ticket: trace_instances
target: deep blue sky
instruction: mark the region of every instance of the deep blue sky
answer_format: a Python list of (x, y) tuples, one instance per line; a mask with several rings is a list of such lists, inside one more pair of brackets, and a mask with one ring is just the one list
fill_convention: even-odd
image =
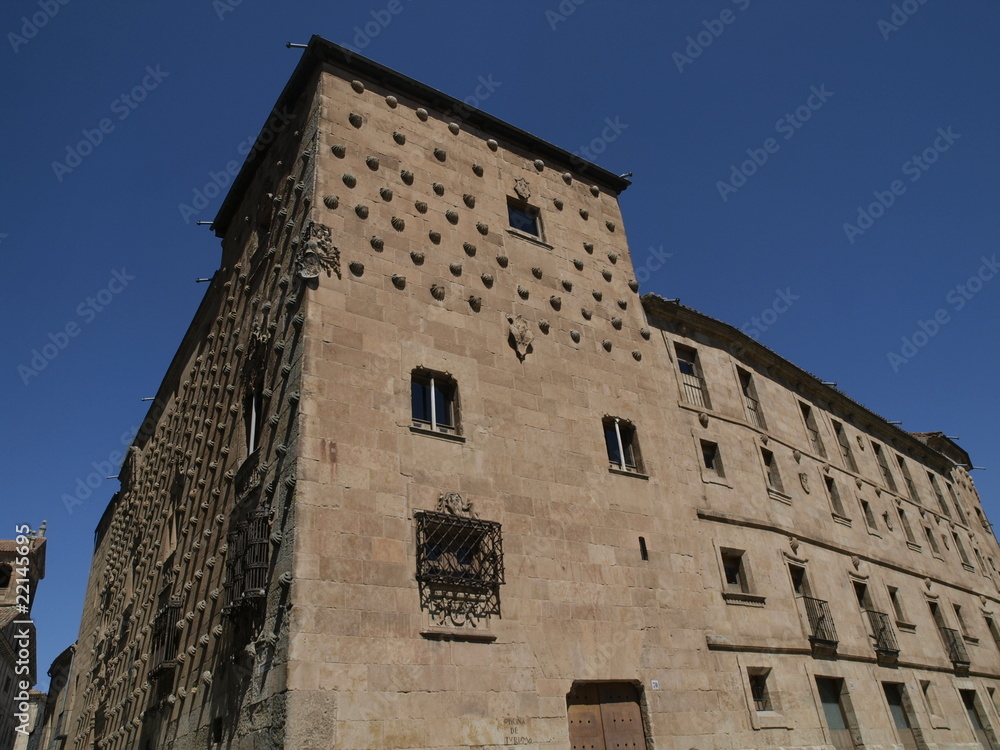
[[(913, 431), (946, 430), (987, 470), (974, 473), (988, 513), (1000, 519), (1000, 439), (996, 436), (1000, 276), (958, 290), (998, 251), (1000, 6), (992, 0), (909, 0), (898, 5), (917, 11), (897, 28), (878, 24), (893, 15), (893, 3), (872, 0), (651, 2), (508, 0), (503, 4), (406, 0), (344, 3), (217, 0), (96, 4), (70, 0), (29, 39), (20, 39), (24, 17), (45, 14), (37, 0), (9, 0), (0, 16), (5, 181), (0, 186), (0, 254), (8, 274), (1, 305), (9, 326), (0, 371), (8, 398), (2, 450), (7, 491), (2, 499), (0, 537), (12, 537), (15, 524), (49, 522), (48, 574), (38, 593), (40, 685), (51, 659), (76, 638), (95, 524), (118, 482), (107, 480), (69, 514), (63, 501), (99, 465), (123, 450), (122, 437), (135, 429), (204, 292), (194, 278), (211, 276), (220, 258), (219, 243), (207, 228), (186, 224), (179, 209), (257, 133), (301, 54), (284, 46), (319, 34), (457, 97), (474, 96), (481, 77), (494, 83), (480, 108), (573, 152), (596, 142), (598, 164), (635, 178), (622, 200), (628, 238), (644, 287), (741, 327), (764, 314), (759, 340), (877, 412)], [(105, 118), (103, 140), (70, 172), (52, 166)], [(886, 202), (897, 179), (892, 205), (859, 236), (844, 230), (880, 192)], [(36, 376), (18, 369), (69, 325), (74, 334)], [(940, 309), (947, 321), (918, 348), (901, 352), (903, 337), (911, 337)], [(735, 192), (719, 187), (750, 155), (764, 162)], [(786, 313), (769, 314), (779, 289), (795, 299)], [(146, 82), (134, 109), (118, 98)], [(211, 219), (222, 198), (216, 197), (197, 219)], [(913, 164), (927, 148), (934, 164)]]

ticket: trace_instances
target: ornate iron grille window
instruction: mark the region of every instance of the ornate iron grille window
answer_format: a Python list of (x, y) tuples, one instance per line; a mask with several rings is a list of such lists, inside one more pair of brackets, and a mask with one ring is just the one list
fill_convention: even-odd
[(836, 644), (838, 639), (831, 612), (827, 601), (811, 597), (804, 596), (803, 600), (810, 626), (810, 638), (829, 643)]
[(756, 711), (772, 711), (772, 706), (771, 701), (767, 687), (768, 672), (752, 672), (748, 675), (754, 706)]
[(156, 674), (171, 668), (175, 665), (175, 661), (179, 636), (176, 626), (180, 618), (181, 600), (173, 596), (156, 614), (153, 621), (152, 636), (152, 665), (151, 674)]
[(227, 572), (225, 587), (227, 595), (227, 610), (231, 610), (253, 599), (265, 596), (270, 558), (270, 509), (266, 506), (250, 513), (247, 521), (239, 523), (235, 531), (229, 533), (227, 539), (228, 543)]
[(429, 612), (435, 624), (460, 627), (469, 626), (476, 627), (479, 620), (500, 614), (499, 588), (504, 582), (501, 527), (499, 523), (440, 511), (420, 511), (415, 514), (417, 525), (417, 580), (420, 586), (421, 606)]

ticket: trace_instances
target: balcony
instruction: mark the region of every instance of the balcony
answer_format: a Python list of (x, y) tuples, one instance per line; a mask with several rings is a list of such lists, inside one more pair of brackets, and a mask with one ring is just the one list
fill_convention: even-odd
[(820, 642), (826, 645), (831, 645), (835, 648), (838, 643), (838, 638), (828, 602), (824, 600), (802, 596), (810, 628), (810, 640)]
[(870, 634), (874, 641), (874, 648), (880, 660), (895, 660), (900, 650), (888, 614), (872, 610), (865, 610), (870, 626), (871, 632)]
[(949, 657), (953, 664), (957, 672), (963, 672), (967, 673), (971, 662), (963, 638), (957, 630), (940, 626), (940, 631)]

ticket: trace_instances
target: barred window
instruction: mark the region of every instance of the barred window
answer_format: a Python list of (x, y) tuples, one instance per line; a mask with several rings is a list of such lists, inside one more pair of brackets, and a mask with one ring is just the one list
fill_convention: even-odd
[(761, 668), (748, 668), (748, 676), (754, 707), (756, 711), (773, 711), (771, 698), (768, 691), (767, 682), (770, 670)]
[(225, 585), (227, 596), (227, 610), (231, 610), (253, 599), (262, 597), (266, 594), (267, 578), (270, 559), (270, 508), (266, 506), (250, 513), (247, 520), (239, 523), (235, 530), (229, 533), (227, 538), (228, 550), (226, 566), (227, 572)]
[(180, 633), (176, 626), (180, 619), (181, 601), (179, 597), (171, 597), (164, 606), (159, 609), (153, 620), (151, 646), (151, 674), (154, 675), (172, 668), (175, 664)]
[(447, 512), (421, 511), (415, 514), (417, 525), (417, 578), (421, 594), (421, 606), (430, 612), (436, 624), (455, 626), (475, 625), (478, 620), (500, 614), (499, 588), (504, 582), (504, 575), (501, 527), (499, 523)]

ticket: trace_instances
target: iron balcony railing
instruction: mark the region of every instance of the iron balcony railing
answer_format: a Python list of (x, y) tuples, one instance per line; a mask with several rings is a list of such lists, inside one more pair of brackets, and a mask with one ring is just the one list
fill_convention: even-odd
[(968, 666), (971, 662), (963, 639), (957, 630), (941, 626), (940, 630), (950, 659), (956, 666)]
[(751, 423), (757, 428), (761, 430), (765, 430), (766, 426), (759, 401), (753, 397), (745, 396), (746, 404), (750, 417)]
[(898, 654), (900, 650), (893, 630), (891, 626), (889, 616), (885, 613), (872, 610), (865, 610), (871, 627), (871, 634), (875, 641), (875, 648), (876, 652), (889, 654)]
[(811, 597), (803, 597), (803, 599), (810, 628), (810, 639), (836, 645), (838, 638), (829, 606), (827, 601)]
[(681, 372), (681, 378), (686, 402), (696, 406), (700, 406), (707, 409), (711, 408), (707, 390), (704, 379), (697, 375)]

